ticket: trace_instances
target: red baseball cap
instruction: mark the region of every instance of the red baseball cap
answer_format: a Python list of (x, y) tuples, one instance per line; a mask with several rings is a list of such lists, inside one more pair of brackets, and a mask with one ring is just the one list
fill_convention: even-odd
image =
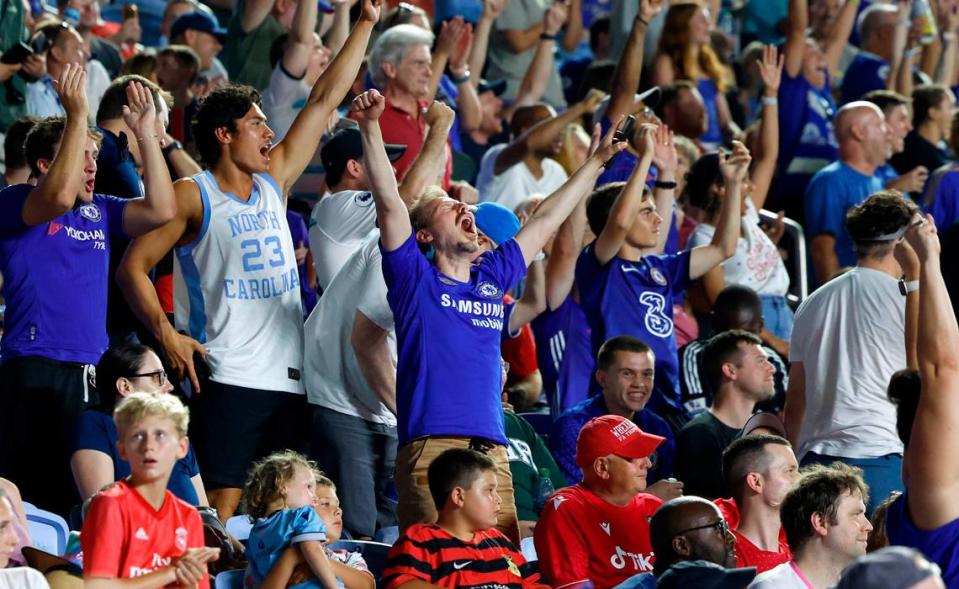
[(606, 415), (592, 419), (583, 426), (578, 435), (576, 455), (576, 462), (581, 468), (590, 466), (596, 458), (613, 454), (628, 459), (645, 458), (652, 454), (665, 438), (644, 432), (630, 420), (617, 415)]

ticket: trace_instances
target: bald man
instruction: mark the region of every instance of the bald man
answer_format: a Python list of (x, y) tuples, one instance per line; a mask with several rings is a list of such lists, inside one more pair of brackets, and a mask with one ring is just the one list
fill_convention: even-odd
[(675, 563), (692, 560), (705, 560), (729, 568), (736, 567), (736, 539), (716, 504), (695, 496), (687, 496), (671, 500), (660, 506), (653, 516), (650, 525), (650, 533), (653, 550), (656, 555), (653, 572), (654, 577), (658, 577)]
[(883, 189), (884, 178), (876, 171), (887, 162), (888, 152), (887, 128), (883, 112), (873, 102), (857, 101), (843, 106), (837, 113), (834, 124), (840, 147), (839, 160), (830, 164), (814, 175), (806, 190), (804, 199), (807, 239), (811, 239), (810, 250), (817, 284), (825, 283), (844, 267), (855, 265), (857, 260), (852, 240), (844, 225), (847, 209), (860, 203), (873, 193)]

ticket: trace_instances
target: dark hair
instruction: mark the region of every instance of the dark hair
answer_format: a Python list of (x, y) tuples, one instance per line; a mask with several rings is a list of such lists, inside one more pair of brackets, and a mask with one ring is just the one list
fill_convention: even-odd
[(283, 33), (275, 38), (270, 47), (269, 54), (269, 58), (271, 69), (276, 67), (277, 64), (284, 55), (289, 35), (288, 33)]
[(737, 285), (731, 285), (723, 289), (718, 295), (713, 306), (712, 316), (714, 329), (718, 331), (726, 331), (732, 329), (747, 329), (743, 323), (762, 318), (762, 303), (760, 297), (755, 291), (748, 287)]
[(548, 111), (549, 107), (544, 103), (537, 103), (520, 107), (515, 110), (509, 122), (510, 132), (514, 138), (518, 137), (528, 129), (549, 117), (541, 117), (540, 115), (544, 109)]
[(112, 415), (118, 400), (117, 381), (124, 376), (128, 378), (140, 372), (145, 354), (153, 351), (150, 347), (140, 344), (133, 344), (129, 343), (111, 347), (103, 353), (96, 366), (96, 379), (97, 389), (100, 401), (98, 409), (103, 412)]
[(216, 129), (224, 128), (231, 132), (237, 132), (236, 121), (244, 117), (253, 105), (261, 106), (259, 92), (251, 86), (232, 84), (212, 92), (200, 105), (193, 117), (191, 127), (197, 150), (204, 163), (211, 168), (217, 164), (222, 154), (222, 148), (216, 136)]
[(937, 107), (947, 96), (951, 90), (948, 86), (941, 84), (930, 84), (915, 87), (912, 94), (912, 109), (913, 109), (912, 122), (915, 129), (929, 118), (928, 110)]
[(609, 34), (611, 21), (608, 15), (604, 15), (594, 20), (589, 27), (589, 42), (591, 50), (595, 53), (597, 49), (599, 35), (604, 34)]
[(157, 54), (152, 50), (148, 49), (132, 56), (123, 62), (120, 71), (120, 75), (126, 75), (135, 74), (145, 77), (149, 77), (155, 72), (157, 64)]
[(615, 70), (616, 64), (611, 61), (605, 60), (592, 62), (586, 69), (580, 83), (578, 96), (581, 98), (586, 96), (591, 89), (597, 89), (602, 91), (608, 95), (611, 91), (612, 81)]
[(470, 488), (483, 471), (495, 471), (495, 464), (489, 457), (474, 450), (463, 448), (451, 448), (443, 452), (435, 458), (428, 468), (428, 486), (437, 511), (441, 510), (445, 505), (451, 493), (456, 487)]
[(17, 119), (8, 127), (4, 141), (4, 154), (6, 167), (9, 169), (19, 169), (27, 166), (27, 161), (25, 147), (26, 137), (39, 120), (37, 117), (26, 116)]
[[(34, 125), (27, 134), (24, 146), (24, 152), (27, 163), (30, 167), (32, 176), (39, 177), (41, 173), (37, 161), (41, 159), (53, 160), (66, 124), (66, 119), (62, 117), (45, 117), (37, 120)], [(87, 134), (99, 144), (102, 137), (95, 129), (89, 128)]]
[(846, 227), (854, 242), (856, 253), (860, 258), (871, 257), (883, 257), (890, 254), (895, 244), (894, 240), (875, 241), (875, 237), (894, 233), (909, 223), (913, 215), (919, 211), (917, 205), (897, 190), (882, 190), (871, 195), (863, 202), (849, 209), (846, 215)]
[(722, 366), (729, 362), (738, 363), (741, 359), (742, 353), (739, 347), (739, 343), (762, 345), (761, 339), (754, 334), (741, 330), (728, 330), (712, 337), (707, 343), (702, 353), (703, 373), (713, 391), (718, 391), (723, 377)]
[[(587, 205), (586, 213), (589, 226), (592, 232), (598, 236), (604, 228), (613, 205), (625, 186), (627, 182), (618, 181), (608, 183), (597, 187), (590, 196)], [(647, 187), (643, 188), (643, 199), (651, 198), (651, 193)]]
[(876, 105), (885, 114), (887, 110), (899, 106), (909, 106), (913, 100), (899, 93), (888, 90), (874, 90), (865, 94), (862, 99)]
[(644, 353), (651, 352), (651, 348), (642, 341), (634, 337), (622, 335), (614, 337), (603, 343), (598, 351), (596, 369), (599, 370), (606, 370), (612, 365), (616, 353), (621, 351), (633, 353)]
[(138, 82), (150, 90), (157, 110), (161, 108), (160, 101), (166, 101), (169, 107), (172, 103), (172, 96), (151, 81), (139, 75), (132, 74), (120, 76), (113, 80), (106, 90), (102, 98), (96, 114), (96, 121), (99, 126), (105, 121), (121, 118), (123, 114), (122, 107), (128, 105), (127, 88), (130, 82)]
[(722, 472), (727, 492), (741, 505), (743, 500), (743, 492), (747, 475), (752, 472), (766, 473), (772, 458), (764, 451), (768, 445), (779, 445), (792, 448), (790, 443), (782, 437), (773, 435), (758, 434), (737, 438), (722, 453)]
[(835, 462), (829, 466), (817, 464), (807, 468), (801, 475), (797, 483), (786, 495), (781, 506), (780, 515), (788, 544), (793, 553), (797, 552), (807, 541), (815, 536), (811, 520), (814, 514), (819, 513), (832, 525), (838, 524), (838, 509), (842, 495), (856, 491), (861, 493), (864, 503), (868, 503), (868, 489), (862, 477), (862, 470), (839, 462)]
[(658, 103), (653, 110), (660, 118), (664, 118), (665, 107), (673, 103), (678, 100), (681, 90), (685, 89), (689, 91), (693, 91), (697, 89), (696, 85), (690, 80), (681, 79), (675, 81), (671, 84), (661, 88), (661, 97)]
[(714, 189), (722, 185), (722, 177), (719, 165), (719, 155), (715, 153), (709, 153), (698, 158), (690, 167), (686, 175), (686, 183), (683, 190), (682, 197), (683, 202), (701, 208), (710, 218), (720, 208), (721, 202)]
[(915, 417), (917, 412), (921, 389), (921, 377), (918, 371), (913, 369), (902, 369), (892, 374), (887, 390), (888, 399), (897, 407), (896, 429), (899, 437), (904, 446), (908, 446)]
[(157, 54), (157, 57), (169, 56), (173, 58), (181, 68), (186, 68), (191, 69), (193, 73), (188, 81), (189, 85), (193, 83), (200, 71), (200, 59), (197, 53), (189, 46), (173, 44), (166, 47)]

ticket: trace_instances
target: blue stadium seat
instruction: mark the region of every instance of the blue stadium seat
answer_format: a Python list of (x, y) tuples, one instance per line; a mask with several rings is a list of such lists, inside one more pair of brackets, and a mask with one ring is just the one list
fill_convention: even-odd
[(248, 516), (244, 515), (236, 515), (228, 519), (225, 526), (227, 532), (234, 536), (239, 541), (245, 544), (249, 538), (250, 532), (253, 526)]
[(214, 589), (244, 589), (244, 582), (245, 569), (225, 571), (216, 575), (214, 579)]
[(533, 428), (544, 440), (548, 439), (550, 433), (553, 426), (553, 421), (551, 415), (548, 413), (532, 412), (518, 413), (518, 415), (527, 421)]
[(27, 502), (22, 502), (27, 520), (28, 530), (34, 547), (49, 553), (59, 556), (65, 553), (69, 529), (67, 523), (62, 517), (54, 513), (40, 509)]
[(399, 530), (398, 526), (388, 526), (377, 530), (374, 535), (374, 541), (392, 546), (395, 543), (399, 536)]
[(377, 542), (354, 540), (340, 540), (329, 547), (333, 550), (345, 550), (353, 552), (360, 552), (367, 564), (369, 570), (377, 581), (377, 586), (380, 586), (380, 581), (386, 564), (388, 552), (391, 548), (390, 545)]

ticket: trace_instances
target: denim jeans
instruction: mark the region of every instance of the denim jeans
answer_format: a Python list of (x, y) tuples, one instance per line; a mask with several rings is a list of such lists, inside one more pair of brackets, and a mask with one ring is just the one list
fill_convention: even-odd
[(777, 337), (788, 341), (790, 339), (794, 318), (794, 314), (784, 296), (774, 295), (761, 295), (760, 298), (762, 305), (764, 325), (767, 330)]
[(803, 467), (813, 464), (821, 464), (828, 465), (834, 462), (839, 461), (851, 466), (860, 468), (863, 472), (863, 477), (868, 487), (869, 496), (866, 508), (867, 514), (871, 514), (875, 508), (887, 498), (892, 491), (904, 491), (904, 485), (902, 481), (902, 454), (890, 454), (874, 458), (849, 458), (819, 454), (809, 451), (800, 462)]

